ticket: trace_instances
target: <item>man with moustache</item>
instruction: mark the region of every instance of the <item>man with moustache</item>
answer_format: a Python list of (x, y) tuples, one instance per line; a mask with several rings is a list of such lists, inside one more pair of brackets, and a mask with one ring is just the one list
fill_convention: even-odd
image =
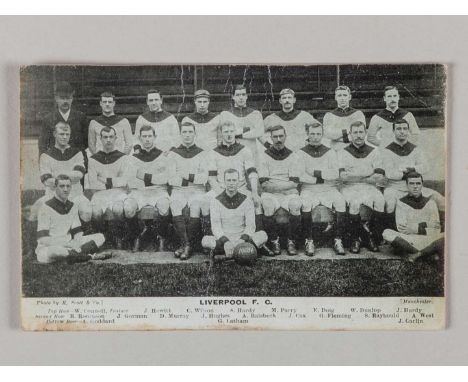
[(152, 89), (147, 92), (146, 102), (148, 106), (148, 110), (137, 118), (135, 126), (134, 143), (134, 150), (138, 151), (141, 147), (139, 139), (140, 135), (139, 134), (140, 130), (143, 125), (149, 125), (153, 128), (158, 139), (156, 144), (156, 148), (166, 153), (173, 147), (177, 147), (180, 143), (179, 125), (174, 115), (162, 109), (163, 99), (161, 92), (155, 89)]
[(386, 105), (386, 108), (373, 116), (369, 124), (367, 139), (370, 144), (384, 148), (393, 141), (393, 123), (398, 120), (404, 120), (408, 123), (410, 136), (409, 137), (409, 141), (414, 144), (417, 144), (420, 131), (417, 123), (412, 113), (406, 110), (399, 108), (399, 104), (400, 96), (398, 90), (395, 86), (387, 86), (384, 90), (384, 95), (383, 99)]
[(207, 90), (199, 89), (194, 94), (195, 111), (182, 119), (182, 123), (187, 122), (194, 124), (197, 131), (195, 144), (199, 147), (206, 151), (208, 151), (216, 148), (220, 140), (219, 138), (218, 129), (220, 118), (218, 114), (209, 111), (210, 98), (210, 94)]
[(70, 136), (69, 145), (72, 147), (84, 152), (88, 146), (88, 123), (85, 114), (72, 107), (73, 101), (74, 91), (68, 82), (61, 82), (56, 85), (55, 96), (56, 109), (53, 112), (46, 115), (43, 121), (38, 142), (39, 156), (55, 145), (55, 139), (54, 135), (55, 127), (58, 122), (66, 122), (70, 127)]
[[(307, 124), (312, 124), (318, 122), (311, 114), (305, 111), (297, 110), (294, 107), (296, 102), (295, 93), (292, 89), (281, 89), (279, 102), (282, 108), (282, 110), (269, 115), (264, 119), (265, 130), (268, 131), (271, 127), (279, 125), (283, 126), (286, 132), (288, 143), (288, 148), (294, 152), (296, 152), (302, 148), (306, 143), (307, 137), (304, 127)], [(259, 140), (268, 148), (272, 144), (269, 132)]]
[(337, 107), (333, 110), (325, 114), (323, 119), (324, 137), (326, 140), (325, 144), (329, 146), (336, 151), (344, 148), (350, 142), (349, 135), (349, 128), (352, 123), (359, 121), (366, 123), (365, 117), (362, 111), (354, 109), (350, 107), (350, 102), (352, 98), (350, 88), (341, 84), (335, 90), (335, 99), (337, 103)]

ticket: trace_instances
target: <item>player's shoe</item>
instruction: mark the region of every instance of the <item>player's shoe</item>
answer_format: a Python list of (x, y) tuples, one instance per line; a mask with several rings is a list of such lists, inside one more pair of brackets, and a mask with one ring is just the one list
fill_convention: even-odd
[(102, 252), (100, 253), (91, 254), (90, 256), (92, 261), (93, 260), (105, 260), (113, 257), (113, 256), (112, 252)]
[(335, 238), (334, 241), (334, 246), (333, 246), (336, 253), (338, 255), (344, 256), (345, 254), (345, 252), (343, 244), (341, 239), (337, 238)]
[(334, 227), (333, 223), (331, 222), (329, 222), (323, 232), (324, 233), (330, 232)]
[(272, 250), (275, 256), (280, 255), (281, 253), (280, 239), (279, 237), (275, 240), (271, 240)]
[(287, 244), (287, 252), (289, 256), (293, 256), (297, 255), (297, 251), (296, 244), (294, 240), (288, 239)]
[(315, 247), (314, 242), (312, 239), (306, 239), (305, 242), (305, 254), (308, 256), (313, 256), (315, 251)]
[(353, 240), (350, 247), (350, 252), (354, 254), (358, 254), (360, 252), (361, 244), (360, 240)]
[(186, 260), (190, 258), (192, 254), (192, 247), (191, 249), (190, 245), (185, 245), (183, 251), (180, 255), (180, 260)]
[(408, 255), (407, 260), (412, 263), (413, 263), (421, 257), (424, 255), (420, 252), (416, 252)]
[(174, 251), (174, 255), (176, 258), (180, 258), (181, 255), (184, 251), (185, 246), (183, 245), (182, 244), (179, 248)]
[(379, 247), (375, 241), (372, 235), (373, 234), (369, 235), (368, 242), (367, 246), (370, 251), (375, 252), (379, 252)]

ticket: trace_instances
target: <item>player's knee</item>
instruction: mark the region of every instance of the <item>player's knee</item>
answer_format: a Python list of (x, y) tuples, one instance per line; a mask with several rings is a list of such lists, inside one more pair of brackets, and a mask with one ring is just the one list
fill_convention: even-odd
[(96, 205), (92, 205), (92, 216), (93, 220), (100, 220), (102, 218), (103, 214), (102, 208)]
[(359, 213), (360, 212), (361, 204), (360, 202), (352, 201), (349, 204), (349, 213), (355, 215)]
[(51, 262), (51, 258), (49, 255), (48, 249), (47, 247), (43, 247), (41, 248), (37, 248), (35, 252), (36, 252), (37, 261), (41, 263), (49, 263)]
[(170, 204), (169, 199), (165, 198), (161, 199), (159, 199), (156, 203), (156, 207), (160, 215), (164, 216), (168, 215)]
[(256, 246), (259, 247), (260, 247), (267, 242), (268, 238), (268, 237), (265, 231), (257, 231), (259, 232), (255, 232), (253, 236), (253, 240)]
[(174, 216), (178, 216), (182, 214), (182, 211), (185, 206), (186, 202), (179, 199), (172, 199), (170, 202), (170, 208)]
[(300, 198), (293, 198), (295, 199), (291, 199), (288, 204), (288, 208), (291, 214), (295, 215), (299, 215), (301, 210), (302, 204)]
[(210, 199), (209, 199), (205, 197), (204, 199), (200, 201), (200, 206), (201, 212), (203, 215), (207, 215), (209, 214), (210, 204)]
[(112, 208), (111, 210), (113, 214), (115, 219), (120, 219), (124, 217), (124, 203), (120, 201), (119, 202), (115, 202), (112, 204)]
[(193, 200), (189, 202), (188, 206), (190, 210), (190, 216), (192, 217), (196, 217), (200, 215), (201, 207), (201, 202), (198, 200)]
[(202, 240), (201, 244), (203, 248), (211, 249), (215, 249), (216, 245), (216, 240), (214, 236), (204, 236), (202, 239)]
[(93, 214), (93, 210), (92, 206), (90, 202), (83, 201), (79, 206), (78, 211), (80, 219), (84, 222), (88, 222), (92, 220)]
[(374, 199), (374, 202), (373, 207), (374, 205), (374, 210), (378, 212), (384, 212), (385, 206), (385, 201), (383, 197), (382, 197)]
[(273, 216), (275, 212), (275, 204), (273, 200), (265, 198), (266, 199), (262, 199), (262, 205), (265, 216)]
[(342, 198), (337, 198), (333, 203), (333, 205), (336, 211), (339, 212), (345, 212), (346, 210), (346, 203), (344, 199)]
[(99, 233), (91, 235), (91, 239), (92, 239), (98, 248), (100, 248), (105, 242), (105, 236), (103, 235), (104, 234)]
[(138, 205), (136, 200), (132, 198), (128, 198), (124, 201), (123, 205), (123, 209), (124, 215), (127, 218), (133, 218), (136, 214), (138, 210)]
[(382, 234), (383, 239), (388, 242), (391, 242), (396, 238), (397, 234), (395, 231), (389, 229), (385, 229)]

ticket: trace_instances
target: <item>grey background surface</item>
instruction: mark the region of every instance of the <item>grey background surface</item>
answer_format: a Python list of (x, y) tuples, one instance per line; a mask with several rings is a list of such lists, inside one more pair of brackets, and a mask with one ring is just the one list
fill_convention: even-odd
[[(0, 127), (2, 135), (0, 142), (1, 211), (0, 284), (0, 364), (273, 364), (466, 364), (468, 359), (468, 304), (466, 299), (468, 254), (466, 229), (468, 206), (464, 201), (468, 165), (466, 121), (466, 101), (468, 97), (468, 51), (465, 41), (468, 31), (468, 18), (464, 17), (365, 17), (139, 17), (0, 17)], [(19, 330), (20, 312), (19, 181), (19, 66), (31, 64), (74, 64), (239, 63), (311, 64), (326, 63), (411, 63), (416, 62), (436, 62), (449, 64), (448, 131), (449, 242), (448, 251), (448, 328), (443, 332), (206, 332), (198, 331), (176, 332), (132, 332), (30, 333)]]

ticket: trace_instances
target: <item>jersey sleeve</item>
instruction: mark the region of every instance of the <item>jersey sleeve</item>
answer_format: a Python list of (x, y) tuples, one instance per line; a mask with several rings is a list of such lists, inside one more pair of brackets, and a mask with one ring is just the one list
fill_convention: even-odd
[(177, 172), (177, 164), (175, 156), (176, 155), (171, 152), (168, 153), (167, 159), (168, 167), (167, 165), (168, 184), (172, 186), (181, 187), (183, 184), (183, 180), (184, 180)]
[(427, 203), (429, 204), (428, 209), (429, 207), (429, 215), (427, 224), (427, 228), (440, 231), (441, 227), (440, 222), (440, 218), (438, 209), (436, 203), (432, 200), (431, 200)]
[(320, 174), (316, 174), (321, 178), (324, 180), (330, 181), (335, 180), (339, 178), (338, 163), (338, 158), (337, 154), (335, 150), (329, 150), (325, 155), (327, 156), (326, 161), (327, 165), (324, 169), (320, 170)]
[(367, 139), (370, 143), (376, 146), (380, 146), (381, 141), (377, 136), (377, 135), (381, 128), (379, 121), (380, 117), (376, 115), (374, 115), (371, 119), (368, 130)]
[(269, 173), (267, 161), (266, 154), (262, 152), (260, 155), (259, 167), (258, 171), (259, 177), (259, 182), (262, 183), (270, 179), (270, 173)]
[[(163, 185), (167, 184), (168, 180), (168, 171), (167, 167), (168, 163), (167, 157), (163, 155), (162, 155), (154, 162), (155, 166), (155, 169), (149, 175), (151, 176), (150, 183), (154, 185)], [(147, 183), (145, 180), (145, 184)]]
[(98, 180), (97, 162), (92, 158), (90, 158), (88, 164), (88, 177), (89, 189), (94, 190), (103, 190), (106, 188), (104, 184)]
[(199, 166), (196, 173), (189, 173), (188, 177), (188, 181), (194, 184), (199, 185), (203, 185), (207, 183), (209, 170), (208, 171), (209, 166), (207, 162), (207, 151), (203, 151), (199, 154), (200, 158), (200, 161)]
[(210, 216), (211, 226), (214, 238), (215, 236), (216, 240), (218, 240), (225, 236), (225, 234), (222, 228), (220, 204), (217, 199), (213, 199), (210, 204)]
[(74, 207), (74, 214), (72, 223), (70, 231), (70, 233), (72, 236), (73, 237), (77, 234), (83, 231), (78, 211), (76, 207)]
[(133, 138), (132, 131), (130, 123), (128, 119), (124, 119), (123, 131), (124, 145), (124, 153), (128, 155), (131, 152), (132, 148)]
[(93, 120), (91, 120), (88, 129), (88, 147), (91, 153), (91, 154), (95, 154), (97, 150), (97, 141), (96, 126), (96, 122)]
[(242, 137), (246, 139), (255, 139), (261, 137), (264, 133), (264, 124), (262, 116), (260, 112), (258, 111), (254, 111), (247, 117), (249, 121), (250, 129), (249, 131), (242, 134)]
[(42, 183), (46, 182), (48, 179), (53, 178), (53, 171), (51, 166), (50, 157), (46, 154), (44, 153), (40, 155), (39, 166), (40, 174), (40, 178)]
[(133, 138), (133, 146), (134, 150), (139, 150), (141, 147), (141, 143), (139, 139), (141, 127), (143, 126), (143, 118), (140, 114), (137, 119), (135, 125), (135, 132)]
[(393, 160), (393, 155), (391, 151), (387, 149), (383, 149), (381, 153), (383, 167), (385, 171), (385, 175), (388, 179), (393, 180), (402, 180), (404, 174), (396, 165)]
[(395, 218), (398, 231), (400, 231), (400, 226), (406, 226), (408, 223), (408, 219), (409, 207), (405, 204), (399, 200), (398, 200), (396, 205), (395, 214)]
[(252, 152), (249, 148), (245, 147), (244, 146), (243, 153), (243, 159), (245, 171), (246, 176), (250, 178), (251, 176), (254, 177), (258, 177), (257, 168), (256, 170), (254, 158)]
[(294, 183), (299, 183), (300, 181), (300, 177), (301, 169), (299, 165), (299, 159), (296, 153), (292, 153), (289, 159), (288, 174), (289, 181), (296, 182)]
[(255, 221), (255, 210), (253, 202), (250, 198), (247, 198), (244, 203), (245, 204), (244, 208), (245, 214), (245, 223), (244, 234), (246, 234), (250, 236), (254, 234), (256, 230)]
[(419, 140), (420, 130), (418, 125), (414, 116), (411, 112), (408, 112), (406, 116), (403, 118), (408, 121), (409, 127), (409, 131), (411, 135), (410, 140), (412, 143), (417, 145)]
[(83, 153), (80, 151), (74, 156), (73, 161), (73, 171), (77, 171), (81, 172), (83, 176), (86, 174), (86, 170), (85, 166)]
[(171, 147), (175, 147), (177, 146), (180, 139), (180, 132), (179, 125), (176, 118), (172, 115), (169, 119), (170, 120), (169, 125), (169, 137), (170, 145), (169, 150)]
[(38, 216), (37, 237), (37, 239), (41, 239), (40, 238), (49, 236), (50, 228), (51, 224), (50, 215), (48, 212), (48, 208), (44, 206), (43, 206), (39, 209)]

